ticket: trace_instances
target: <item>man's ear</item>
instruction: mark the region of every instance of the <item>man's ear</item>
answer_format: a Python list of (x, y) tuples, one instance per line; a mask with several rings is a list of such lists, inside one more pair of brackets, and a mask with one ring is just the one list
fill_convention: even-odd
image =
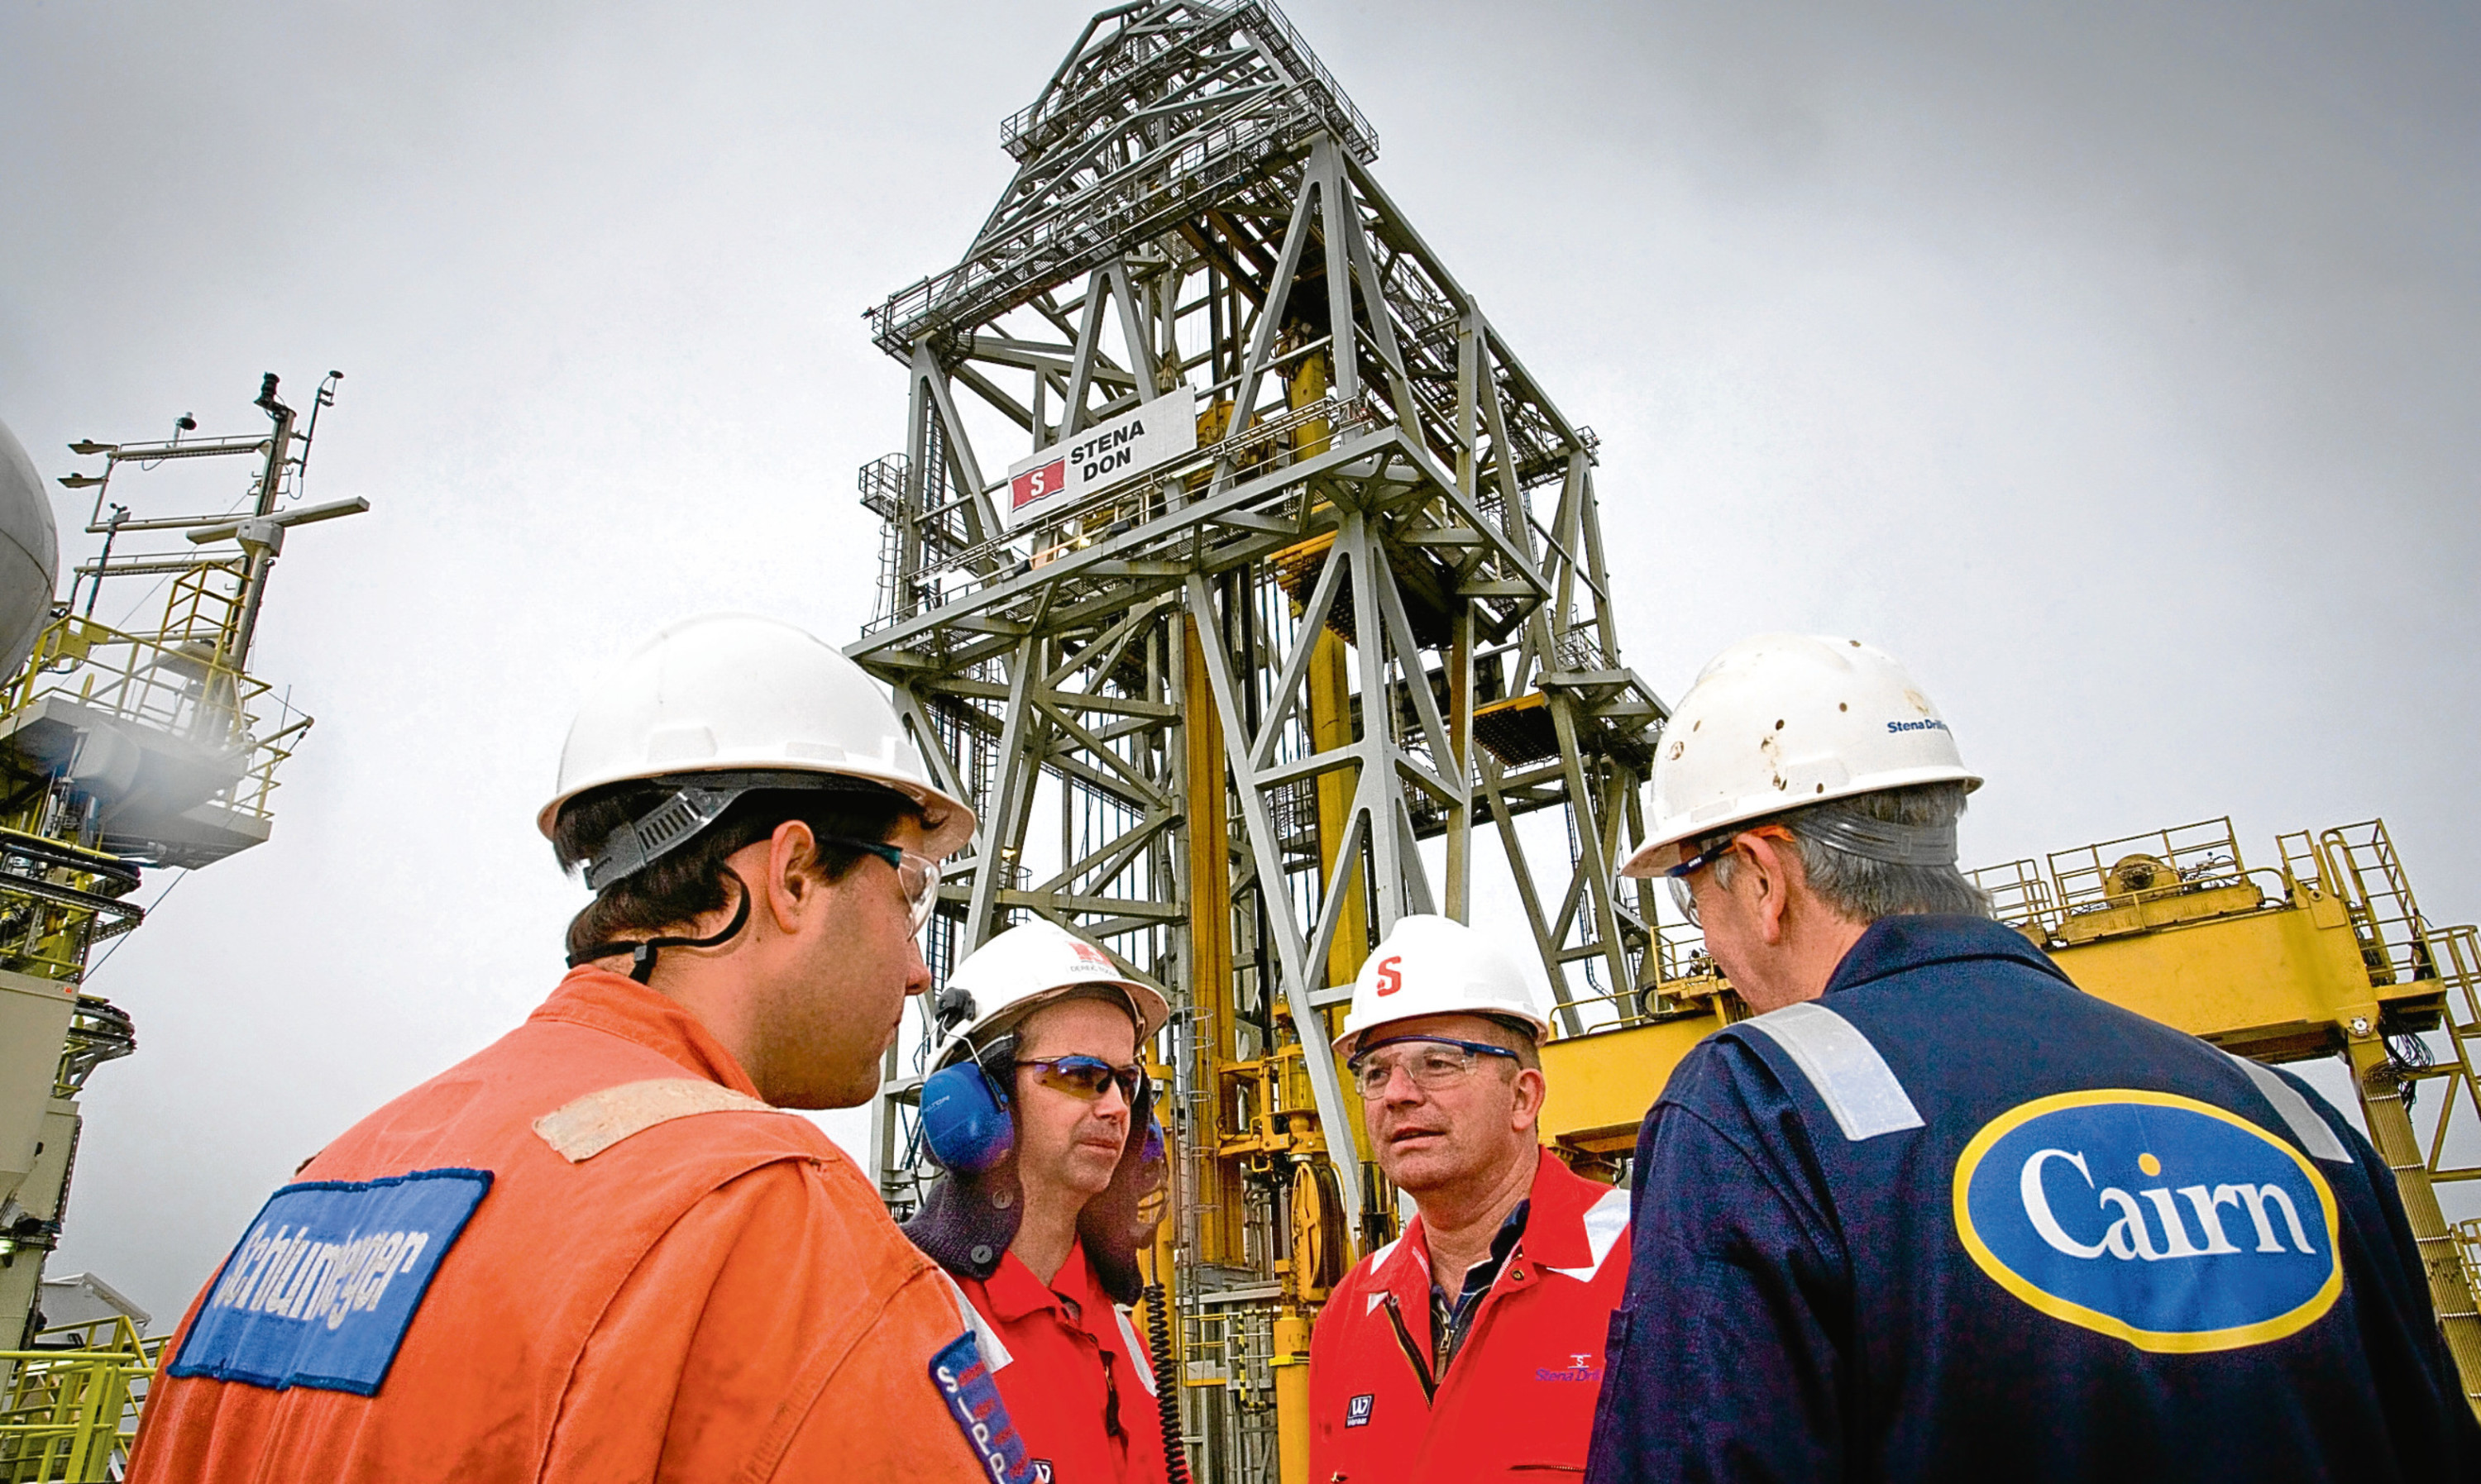
[(765, 881), (759, 889), (779, 931), (789, 934), (797, 930), (804, 914), (817, 911), (824, 889), (824, 873), (820, 868), (817, 841), (808, 823), (793, 819), (777, 825), (768, 843)]
[(1538, 1068), (1520, 1068), (1514, 1082), (1513, 1127), (1519, 1132), (1528, 1132), (1538, 1124), (1547, 1097), (1547, 1079)]
[(1754, 831), (1741, 838), (1753, 870), (1750, 873), (1756, 899), (1753, 904), (1763, 941), (1770, 946), (1781, 944), (1788, 932), (1793, 885), (1806, 878), (1796, 850), (1789, 839)]

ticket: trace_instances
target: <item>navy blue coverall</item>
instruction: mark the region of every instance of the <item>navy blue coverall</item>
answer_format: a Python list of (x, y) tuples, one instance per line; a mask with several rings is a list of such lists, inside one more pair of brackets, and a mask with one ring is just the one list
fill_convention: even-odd
[(1726, 1028), (1684, 1059), (1644, 1124), (1636, 1149), (1632, 1273), (1611, 1331), (1587, 1474), (1589, 1484), (1717, 1479), (2290, 1480), (2466, 1479), (2481, 1471), (2481, 1437), (2439, 1334), (2417, 1253), (2390, 1177), (2367, 1143), (2299, 1081), (2079, 992), (2023, 936), (1980, 918), (1897, 917), (1874, 924), (1841, 963), (1822, 999)]

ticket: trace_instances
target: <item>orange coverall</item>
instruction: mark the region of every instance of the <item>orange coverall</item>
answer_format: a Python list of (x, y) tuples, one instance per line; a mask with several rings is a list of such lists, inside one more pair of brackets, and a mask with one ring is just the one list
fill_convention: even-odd
[[(408, 1276), (395, 1302), (419, 1294), (371, 1395), (298, 1377), (282, 1388), (180, 1372), (203, 1307), (229, 1312), (233, 1293), (282, 1309), (282, 1193), (191, 1308), (147, 1401), (129, 1475), (132, 1481), (535, 1481), (836, 1479), (954, 1481), (988, 1478), (966, 1436), (974, 1420), (944, 1394), (931, 1367), (970, 1328), (955, 1289), (900, 1236), (867, 1178), (806, 1118), (766, 1108), (732, 1054), (683, 1007), (615, 974), (581, 969), (509, 1036), (374, 1113), (311, 1159), (300, 1181), (354, 1183), (443, 1169), (469, 1193), (487, 1171), (487, 1188), (422, 1288)], [(292, 1308), (310, 1331), (386, 1317), (363, 1313), (395, 1265), (355, 1257), (368, 1239), (312, 1246)]]

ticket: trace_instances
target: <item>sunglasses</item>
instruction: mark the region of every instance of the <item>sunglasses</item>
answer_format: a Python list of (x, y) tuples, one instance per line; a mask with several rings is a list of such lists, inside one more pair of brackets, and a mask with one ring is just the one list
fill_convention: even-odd
[(898, 872), (900, 888), (907, 900), (913, 932), (918, 935), (929, 921), (938, 900), (939, 863), (927, 857), (888, 844), (845, 837), (823, 837), (819, 844), (848, 846), (879, 857)]
[(1055, 1058), (1015, 1062), (1016, 1067), (1032, 1072), (1043, 1085), (1084, 1101), (1099, 1101), (1107, 1088), (1116, 1083), (1125, 1101), (1134, 1106), (1140, 1088), (1146, 1084), (1146, 1073), (1140, 1065), (1116, 1067), (1102, 1058), (1084, 1054), (1072, 1054)]

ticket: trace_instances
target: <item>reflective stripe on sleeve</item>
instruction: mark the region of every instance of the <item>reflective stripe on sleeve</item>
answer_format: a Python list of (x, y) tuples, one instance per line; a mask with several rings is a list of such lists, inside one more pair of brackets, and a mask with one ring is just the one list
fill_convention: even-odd
[(994, 1374), (1012, 1363), (1012, 1356), (994, 1326), (979, 1312), (962, 1289), (944, 1269), (938, 1269), (938, 1278), (945, 1284), (961, 1318), (977, 1341), (977, 1347), (984, 1365)]
[(582, 1162), (648, 1129), (683, 1117), (720, 1111), (783, 1112), (761, 1101), (709, 1080), (684, 1078), (643, 1080), (590, 1092), (534, 1121), (533, 1130), (555, 1152), (571, 1163)]
[(1776, 1042), (1810, 1079), (1847, 1140), (1858, 1141), (1923, 1126), (1923, 1121), (1902, 1086), (1868, 1039), (1841, 1016), (1820, 1003), (1810, 1002), (1787, 1006), (1740, 1023), (1740, 1028), (1761, 1031)]
[(1609, 1254), (1627, 1231), (1631, 1213), (1629, 1189), (1616, 1187), (1601, 1197), (1583, 1215), (1582, 1224), (1591, 1260), (1588, 1265), (1574, 1268), (1546, 1266), (1545, 1271), (1555, 1272), (1588, 1283), (1593, 1281)]
[(2349, 1163), (2352, 1157), (2328, 1123), (2316, 1114), (2297, 1089), (2271, 1069), (2253, 1060), (2226, 1052), (2248, 1077), (2287, 1126), (2291, 1133), (2314, 1159), (2330, 1162)]
[(1126, 1351), (1135, 1365), (1139, 1382), (1150, 1398), (1157, 1394), (1150, 1347), (1137, 1334), (1133, 1325), (1128, 1310), (1115, 1304), (1111, 1306)]

